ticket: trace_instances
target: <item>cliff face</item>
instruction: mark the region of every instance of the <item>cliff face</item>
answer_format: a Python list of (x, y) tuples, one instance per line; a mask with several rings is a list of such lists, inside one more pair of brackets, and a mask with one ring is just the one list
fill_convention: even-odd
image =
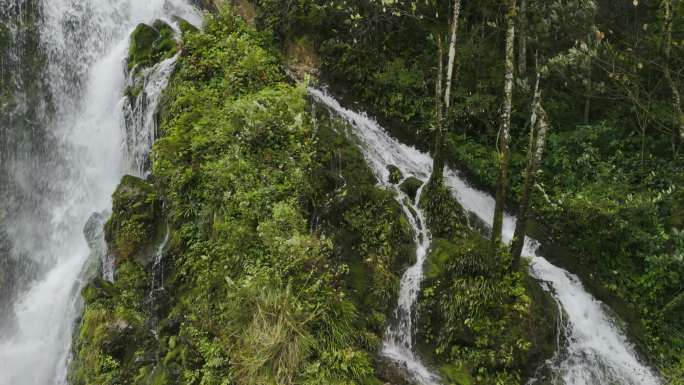
[(104, 231), (116, 268), (114, 283), (97, 278), (84, 289), (85, 309), (74, 346), (69, 380), (74, 384), (152, 383), (225, 384), (376, 384), (375, 353), (395, 303), (399, 274), (413, 259), (412, 233), (393, 195), (376, 187), (374, 178), (357, 149), (335, 130), (340, 123), (313, 109), (303, 88), (287, 84), (266, 38), (226, 11), (209, 16), (203, 32), (191, 31), (184, 35), (178, 67), (165, 93), (160, 115), (162, 136), (154, 146), (152, 175), (147, 181), (126, 176), (113, 196), (113, 213)]
[[(289, 84), (269, 36), (255, 31), (242, 19), (225, 10), (208, 14), (203, 31), (185, 28), (182, 42), (170, 48), (161, 24), (139, 26), (133, 34), (128, 70), (134, 72), (177, 51), (181, 55), (158, 112), (161, 132), (151, 154), (152, 172), (147, 180), (126, 175), (113, 195), (113, 212), (103, 231), (116, 269), (113, 282), (97, 278), (84, 289), (85, 310), (75, 340), (69, 380), (74, 384), (403, 384), (402, 369), (387, 365), (378, 356), (384, 332), (393, 318), (401, 274), (416, 259), (412, 228), (393, 192), (381, 189), (358, 148), (345, 136), (346, 126), (307, 98), (305, 87)], [(424, 203), (428, 226), (439, 239), (429, 259), (430, 273), (420, 305), (422, 350), (452, 383), (493, 383), (498, 380), (520, 382), (553, 352), (555, 314), (537, 285), (516, 275), (506, 279), (504, 264), (485, 264), (490, 249), (481, 236), (469, 228), (463, 211), (445, 189), (431, 186)], [(400, 189), (413, 196), (423, 183), (414, 178), (406, 180)], [(482, 284), (494, 293), (486, 304), (475, 294)], [(470, 310), (456, 311), (448, 299), (468, 305)], [(482, 268), (464, 272), (459, 266), (471, 263)], [(403, 178), (395, 172), (391, 177), (397, 182)], [(510, 332), (495, 338), (503, 328)]]

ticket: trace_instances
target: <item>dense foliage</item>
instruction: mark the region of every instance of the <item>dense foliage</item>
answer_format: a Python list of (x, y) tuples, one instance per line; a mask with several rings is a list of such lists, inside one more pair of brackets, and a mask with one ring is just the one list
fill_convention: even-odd
[[(389, 379), (375, 355), (396, 300), (399, 274), (413, 259), (412, 231), (392, 193), (378, 188), (359, 151), (345, 139), (343, 125), (308, 103), (303, 86), (288, 85), (280, 63), (316, 72), (339, 94), (356, 99), (404, 139), (428, 150), (432, 143), (437, 34), (446, 31), (450, 2), (399, 0), (239, 0), (237, 10), (264, 32), (257, 32), (225, 9), (209, 16), (203, 32), (186, 28), (183, 41), (170, 47), (160, 25), (138, 27), (130, 57), (131, 71), (179, 52), (180, 58), (160, 112), (162, 137), (155, 146), (150, 181), (125, 178), (114, 196), (114, 211), (106, 229), (109, 246), (118, 260), (115, 283), (95, 280), (84, 291), (86, 306), (70, 372), (73, 383), (304, 384), (378, 384)], [(545, 105), (553, 127), (532, 200), (535, 220), (530, 232), (544, 243), (542, 252), (556, 263), (580, 275), (590, 291), (626, 320), (629, 336), (671, 384), (680, 385), (684, 376), (684, 222), (684, 167), (669, 88), (663, 77), (668, 66), (676, 84), (681, 84), (682, 36), (675, 28), (671, 54), (664, 58), (666, 23), (661, 2), (567, 1), (529, 2), (526, 15), (527, 53), (518, 57), (513, 114), (510, 208), (520, 195), (527, 143), (533, 73), (540, 72)], [(444, 187), (429, 183), (421, 205), (434, 238), (419, 304), (421, 351), (452, 384), (511, 384), (523, 382), (555, 349), (556, 306), (525, 273), (508, 271), (510, 255), (484, 239)], [(458, 40), (454, 100), (447, 117), (447, 163), (466, 171), (481, 188), (493, 189), (496, 182), (498, 117), (501, 103), (505, 11), (501, 1), (464, 2)], [(400, 189), (413, 196), (423, 182), (408, 177)], [(684, 11), (676, 1), (674, 23), (682, 23)], [(389, 169), (394, 184), (404, 179), (396, 169)], [(163, 263), (154, 263), (155, 251), (163, 253)]]
[[(552, 125), (548, 146), (532, 202), (537, 222), (533, 231), (545, 244), (550, 258), (582, 276), (592, 292), (618, 312), (628, 323), (629, 333), (646, 356), (662, 370), (670, 383), (681, 383), (684, 373), (684, 330), (681, 323), (684, 264), (681, 243), (684, 158), (677, 132), (680, 120), (667, 79), (669, 67), (675, 87), (681, 89), (683, 52), (681, 24), (684, 20), (682, 2), (654, 1), (527, 1), (525, 25), (518, 23), (518, 32), (526, 32), (527, 53), (516, 60), (512, 140), (512, 188), (507, 196), (512, 209), (520, 192), (527, 145), (533, 72), (541, 71), (544, 100)], [(429, 148), (433, 119), (437, 53), (434, 32), (447, 30), (450, 2), (398, 0), (394, 1), (343, 1), (291, 0), (284, 9), (279, 1), (259, 0), (261, 26), (270, 29), (286, 43), (307, 37), (313, 41), (321, 64), (321, 75), (341, 94), (349, 95), (419, 146)], [(474, 182), (487, 189), (495, 188), (498, 161), (496, 149), (504, 70), (505, 8), (499, 1), (463, 2), (457, 45), (454, 106), (447, 115), (449, 164), (467, 171)], [(672, 4), (673, 37), (668, 41), (666, 4)]]
[[(162, 138), (155, 143), (151, 182), (126, 176), (114, 195), (112, 216), (106, 227), (109, 247), (118, 260), (114, 284), (97, 279), (83, 291), (86, 304), (69, 376), (73, 384), (380, 384), (375, 372), (375, 352), (394, 304), (401, 270), (410, 263), (414, 252), (411, 230), (392, 194), (375, 187), (375, 180), (357, 149), (335, 130), (337, 123), (323, 115), (316, 120), (303, 88), (287, 84), (265, 37), (246, 27), (243, 21), (224, 11), (208, 17), (203, 32), (186, 32), (183, 43), (183, 53), (168, 90), (161, 113)], [(169, 243), (161, 243), (165, 230), (169, 232)], [(156, 250), (164, 254), (162, 260), (155, 263)]]
[(476, 231), (469, 229), (462, 209), (447, 189), (430, 182), (420, 204), (426, 212), (428, 225), (435, 238), (425, 266), (425, 277), (419, 303), (420, 324), (419, 329), (425, 355), (435, 357), (445, 378), (452, 384), (522, 384), (534, 374), (539, 365), (552, 356), (556, 349), (557, 315), (554, 302), (548, 294), (544, 293), (537, 282), (521, 273), (510, 274), (508, 270), (509, 254), (503, 250), (493, 250), (491, 242)]

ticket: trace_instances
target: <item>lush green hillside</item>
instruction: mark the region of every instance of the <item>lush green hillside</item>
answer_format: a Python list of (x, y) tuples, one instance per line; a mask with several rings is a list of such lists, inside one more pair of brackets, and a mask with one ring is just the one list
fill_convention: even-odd
[[(416, 258), (412, 230), (392, 192), (380, 189), (358, 149), (346, 140), (344, 125), (307, 100), (305, 88), (287, 83), (269, 35), (257, 33), (227, 9), (208, 16), (203, 31), (185, 30), (178, 67), (166, 92), (160, 116), (162, 136), (154, 146), (152, 176), (147, 180), (126, 176), (113, 196), (113, 213), (104, 230), (110, 251), (116, 258), (115, 283), (96, 278), (83, 292), (86, 304), (76, 341), (69, 376), (73, 384), (360, 384), (404, 383), (399, 372), (378, 357), (381, 340), (395, 306), (400, 274)], [(546, 298), (529, 298), (540, 289), (535, 283), (525, 288), (520, 273), (500, 282), (499, 277), (508, 276), (502, 264), (481, 277), (504, 299), (486, 304), (495, 314), (479, 314), (477, 330), (492, 337), (492, 343), (472, 345), (472, 353), (514, 349), (496, 362), (450, 355), (435, 357), (450, 377), (485, 371), (492, 376), (476, 375), (476, 384), (493, 384), (498, 377), (517, 383), (552, 353), (556, 320), (535, 318), (521, 326), (516, 324)], [(432, 207), (431, 226), (454, 220), (455, 230), (447, 230), (463, 242), (480, 242), (481, 236), (468, 230), (463, 215), (444, 216)], [(158, 56), (154, 47), (132, 46), (131, 69)], [(438, 319), (447, 317), (439, 303), (424, 302), (425, 310)], [(430, 356), (439, 331), (433, 323), (426, 339), (426, 353)], [(458, 205), (440, 189), (443, 204), (460, 213)], [(450, 329), (470, 330), (462, 318), (450, 321)], [(495, 340), (499, 325), (512, 328), (505, 340)], [(447, 288), (435, 287), (433, 299), (452, 295)], [(441, 350), (458, 345), (460, 341), (440, 340)], [(138, 34), (152, 31), (141, 25), (132, 40), (143, 41)], [(434, 280), (454, 272), (445, 270), (432, 272)], [(547, 330), (545, 336), (532, 338), (532, 330)], [(160, 249), (164, 255), (161, 262), (154, 263)]]
[[(401, 274), (416, 259), (412, 229), (393, 193), (379, 188), (359, 149), (347, 140), (345, 125), (307, 98), (305, 82), (324, 81), (341, 99), (358, 102), (403, 140), (434, 152), (434, 129), (444, 125), (446, 164), (464, 171), (479, 188), (494, 191), (499, 169), (499, 117), (503, 102), (505, 27), (511, 15), (499, 1), (464, 2), (458, 30), (452, 106), (441, 121), (434, 106), (440, 38), (449, 29), (450, 2), (309, 0), (202, 1), (208, 10), (202, 31), (183, 25), (183, 41), (174, 46), (165, 24), (140, 25), (133, 34), (128, 69), (135, 72), (177, 52), (181, 55), (159, 110), (160, 138), (153, 147), (152, 174), (147, 180), (126, 176), (113, 196), (113, 213), (105, 228), (108, 247), (116, 259), (116, 281), (95, 280), (84, 289), (85, 309), (75, 340), (69, 378), (73, 384), (403, 384), (402, 372), (378, 355), (386, 325), (393, 321)], [(527, 53), (517, 53), (512, 109), (511, 184), (506, 195), (507, 208), (515, 212), (523, 187), (535, 74), (539, 72), (544, 103), (552, 127), (531, 201), (533, 214), (529, 232), (543, 242), (542, 252), (556, 263), (579, 275), (590, 292), (606, 303), (627, 323), (628, 334), (646, 360), (661, 371), (668, 384), (681, 385), (684, 377), (684, 187), (684, 161), (675, 132), (678, 124), (664, 70), (672, 67), (674, 83), (679, 83), (678, 66), (684, 59), (678, 30), (667, 61), (662, 61), (666, 30), (662, 6), (608, 1), (546, 2), (528, 5), (526, 16)], [(471, 224), (462, 209), (439, 181), (426, 185), (420, 204), (434, 239), (418, 304), (420, 354), (451, 384), (524, 384), (557, 349), (557, 305), (522, 268), (511, 271), (511, 255), (503, 245), (493, 244)], [(413, 194), (422, 182), (416, 180), (402, 187)], [(681, 22), (682, 8), (674, 7), (674, 22)], [(125, 94), (134, 98), (141, 90), (129, 87)]]
[[(544, 242), (547, 257), (581, 276), (592, 292), (627, 320), (630, 336), (649, 359), (665, 371), (672, 383), (681, 383), (684, 373), (683, 284), (684, 152), (677, 134), (680, 121), (666, 73), (670, 67), (674, 84), (681, 90), (681, 64), (684, 59), (681, 30), (684, 14), (681, 3), (609, 1), (527, 2), (526, 14), (520, 14), (520, 0), (515, 16), (517, 38), (515, 44), (515, 86), (513, 90), (511, 184), (507, 194), (507, 207), (515, 212), (523, 183), (535, 71), (541, 72), (541, 88), (552, 127), (532, 200), (536, 223), (530, 231)], [(298, 0), (285, 10), (276, 1), (258, 0), (258, 26), (274, 31), (288, 55), (291, 44), (312, 47), (320, 65), (320, 75), (340, 95), (359, 102), (403, 139), (432, 150), (435, 121), (434, 89), (437, 77), (438, 47), (435, 36), (447, 33), (452, 2), (374, 1), (334, 1)], [(445, 118), (447, 163), (466, 172), (474, 183), (490, 191), (495, 191), (499, 156), (497, 148), (504, 79), (504, 50), (506, 35), (506, 1), (463, 2), (458, 32), (452, 107)], [(526, 35), (527, 52), (520, 56), (522, 30)], [(675, 25), (668, 41), (668, 25)], [(665, 11), (671, 7), (669, 23)]]

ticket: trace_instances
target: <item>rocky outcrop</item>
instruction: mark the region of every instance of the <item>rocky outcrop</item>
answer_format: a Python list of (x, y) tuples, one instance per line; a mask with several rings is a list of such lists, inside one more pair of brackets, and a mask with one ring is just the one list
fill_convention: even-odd
[(154, 188), (151, 183), (137, 177), (126, 175), (112, 196), (112, 214), (105, 226), (105, 238), (117, 265), (126, 260), (134, 260), (145, 267), (151, 260), (154, 246), (160, 237), (157, 221), (158, 216), (161, 212), (161, 207)]
[(422, 187), (423, 183), (420, 179), (411, 176), (407, 178), (401, 183), (399, 187), (405, 194), (411, 198), (411, 200), (415, 201), (417, 194), (418, 190)]
[[(172, 27), (162, 20), (157, 20), (151, 25), (143, 24), (139, 24), (133, 32), (131, 36), (131, 41), (129, 49), (129, 54), (128, 69), (134, 73), (139, 71), (144, 68), (150, 67), (158, 63), (175, 55), (178, 49), (178, 45), (175, 39), (175, 32)], [(182, 24), (187, 26), (187, 22)]]

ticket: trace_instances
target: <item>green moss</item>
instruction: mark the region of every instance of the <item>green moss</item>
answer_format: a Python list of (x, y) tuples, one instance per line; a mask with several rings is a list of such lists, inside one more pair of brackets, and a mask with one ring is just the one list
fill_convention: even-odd
[(311, 209), (321, 226), (321, 230), (331, 238), (335, 245), (334, 251), (337, 258), (349, 267), (350, 272), (346, 282), (353, 300), (359, 309), (364, 309), (362, 328), (368, 327), (379, 342), (386, 327), (386, 321), (391, 315), (395, 305), (400, 277), (405, 268), (415, 262), (415, 249), (411, 228), (393, 194), (376, 186), (377, 182), (358, 148), (347, 141), (343, 131), (349, 128), (342, 122), (323, 113), (317, 119), (319, 125), (317, 161), (321, 167), (312, 175), (311, 184), (314, 188), (315, 205)]
[(415, 201), (417, 194), (418, 190), (422, 187), (423, 183), (421, 180), (412, 176), (405, 179), (399, 186), (400, 190), (404, 192), (412, 201)]
[(144, 91), (144, 84), (141, 82), (131, 86), (127, 86), (125, 90), (124, 91), (124, 96), (127, 97), (131, 105), (135, 105), (136, 102), (141, 93)]
[(200, 32), (198, 31), (200, 30), (185, 19), (177, 16), (173, 16), (173, 21), (177, 23), (178, 26), (181, 31), (182, 36), (185, 37), (187, 34)]
[(537, 282), (519, 273), (510, 274), (506, 268), (510, 257), (503, 251), (493, 249), (491, 242), (476, 231), (468, 228), (463, 210), (445, 187), (428, 185), (420, 203), (425, 211), (429, 228), (435, 237), (425, 265), (425, 279), (419, 302), (421, 349), (423, 353), (445, 367), (445, 377), (455, 384), (519, 384), (534, 373), (535, 369), (554, 353), (557, 315), (554, 300), (543, 291)]
[(469, 385), (473, 384), (473, 380), (469, 370), (461, 366), (453, 365), (445, 365), (440, 368), (440, 372), (444, 378), (448, 381), (450, 385)]
[(77, 385), (83, 385), (95, 383), (102, 384), (137, 383), (134, 380), (135, 375), (146, 363), (140, 360), (140, 350), (153, 345), (154, 338), (150, 331), (149, 325), (145, 324), (144, 302), (147, 298), (147, 274), (141, 266), (133, 262), (125, 261), (119, 267), (117, 273), (118, 281), (113, 284), (97, 278), (83, 289), (85, 307), (78, 333), (74, 341), (74, 356), (69, 368), (69, 383)]
[(439, 238), (451, 239), (459, 236), (460, 232), (464, 231), (467, 227), (468, 220), (462, 207), (452, 196), (450, 190), (443, 185), (439, 185), (431, 182), (424, 188), (419, 204), (421, 208), (425, 213), (427, 224), (433, 236)]
[(156, 20), (152, 26), (145, 24), (139, 24), (132, 33), (129, 49), (128, 67), (129, 71), (138, 71), (146, 67), (150, 67), (163, 60), (171, 57), (177, 52), (177, 44), (175, 40), (175, 33), (171, 26), (160, 20)]
[(389, 165), (388, 164), (387, 169), (389, 172), (389, 182), (396, 185), (400, 183), (403, 178), (401, 171), (397, 166), (393, 165)]
[(157, 229), (158, 215), (160, 215), (160, 205), (153, 184), (133, 176), (127, 175), (122, 180), (112, 196), (112, 214), (105, 226), (105, 238), (110, 246), (110, 251), (115, 258), (116, 262), (120, 263), (125, 260), (134, 259), (143, 264), (147, 263), (146, 259), (150, 257), (151, 250), (159, 237)]
[[(126, 176), (113, 196), (113, 215), (107, 226), (107, 239), (119, 262), (114, 285), (92, 284), (84, 293), (87, 318), (81, 330), (108, 329), (110, 320), (123, 320), (132, 327), (125, 339), (114, 333), (116, 346), (126, 346), (126, 351), (109, 359), (104, 339), (87, 331), (74, 345), (77, 358), (72, 365), (76, 384), (106, 383), (269, 384), (337, 385), (381, 383), (374, 373), (374, 358), (394, 302), (400, 273), (414, 259), (411, 229), (392, 193), (380, 189), (358, 150), (329, 127), (314, 126), (305, 89), (286, 84), (278, 61), (263, 37), (226, 11), (208, 17), (204, 32), (187, 34), (177, 68), (165, 93), (159, 140), (154, 147), (152, 183)], [(169, 222), (170, 238), (160, 271), (153, 272), (143, 257), (150, 241), (158, 237), (159, 201), (165, 201), (163, 217)], [(148, 286), (163, 271), (164, 289), (151, 307)], [(98, 308), (114, 315), (108, 320), (101, 317)], [(107, 359), (109, 370), (96, 367)]]

